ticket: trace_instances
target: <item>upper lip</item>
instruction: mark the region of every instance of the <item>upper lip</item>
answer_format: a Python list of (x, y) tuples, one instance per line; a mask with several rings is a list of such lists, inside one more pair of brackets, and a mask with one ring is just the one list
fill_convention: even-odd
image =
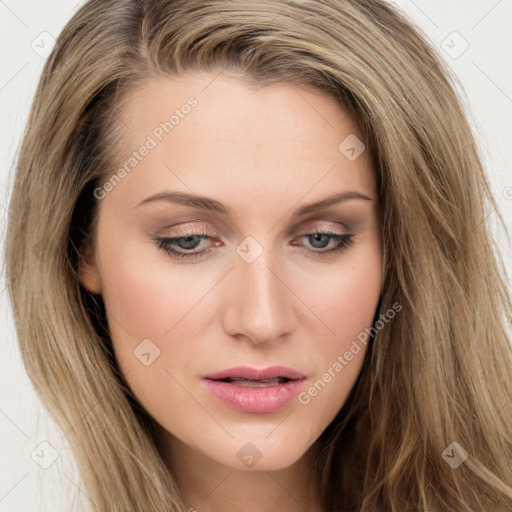
[(202, 378), (213, 380), (219, 380), (227, 378), (243, 378), (255, 380), (273, 379), (279, 377), (283, 377), (292, 380), (297, 380), (307, 378), (304, 374), (290, 368), (282, 366), (274, 366), (261, 369), (243, 366), (239, 366), (206, 375)]

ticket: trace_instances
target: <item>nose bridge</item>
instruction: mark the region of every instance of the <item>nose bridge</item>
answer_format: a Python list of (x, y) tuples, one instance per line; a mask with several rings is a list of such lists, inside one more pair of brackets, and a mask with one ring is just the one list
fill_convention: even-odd
[(226, 317), (226, 330), (233, 335), (244, 335), (259, 344), (276, 340), (291, 330), (293, 326), (293, 306), (291, 302), (293, 295), (284, 283), (286, 276), (280, 276), (280, 266), (276, 259), (276, 253), (261, 244), (252, 237), (248, 237), (236, 248), (237, 256), (234, 270), (232, 274), (233, 293), (231, 294), (230, 309)]

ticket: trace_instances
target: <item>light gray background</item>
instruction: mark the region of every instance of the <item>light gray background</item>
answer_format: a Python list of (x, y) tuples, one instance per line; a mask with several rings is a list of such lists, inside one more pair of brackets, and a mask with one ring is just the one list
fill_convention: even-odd
[[(512, 71), (512, 0), (403, 0), (396, 2), (428, 35), (460, 80), (465, 91), (464, 101), (485, 161), (493, 190), (509, 230), (512, 226)], [(0, 450), (0, 512), (80, 511), (77, 504), (70, 505), (68, 496), (76, 496), (86, 507), (90, 506), (64, 435), (48, 416), (35, 394), (21, 364), (3, 273), (0, 285), (0, 387), (1, 391), (0, 410), (1, 445)], [(4, 234), (12, 179), (11, 169), (38, 79), (48, 50), (66, 22), (83, 2), (59, 0), (46, 1), (0, 0), (0, 46), (2, 50), (2, 63), (0, 73), (0, 112), (2, 132), (0, 140), (0, 179), (3, 193), (0, 197), (0, 223)], [(496, 231), (508, 274), (512, 274), (512, 257), (510, 245), (501, 232)]]

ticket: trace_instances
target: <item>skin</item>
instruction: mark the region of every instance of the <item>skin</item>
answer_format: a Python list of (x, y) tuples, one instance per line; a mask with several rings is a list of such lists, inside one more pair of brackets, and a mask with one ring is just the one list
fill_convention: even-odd
[[(342, 407), (360, 372), (366, 350), (365, 346), (305, 405), (296, 399), (277, 412), (256, 414), (233, 410), (211, 394), (200, 379), (203, 375), (240, 365), (261, 368), (283, 364), (307, 375), (302, 390), (307, 390), (346, 352), (357, 335), (372, 325), (381, 289), (382, 242), (380, 236), (376, 183), (368, 150), (351, 162), (337, 147), (351, 133), (363, 140), (356, 123), (330, 98), (316, 90), (284, 84), (255, 87), (233, 77), (195, 71), (176, 78), (152, 79), (131, 93), (116, 129), (123, 130), (117, 159), (120, 167), (162, 121), (194, 95), (198, 103), (100, 202), (100, 213), (93, 246), (84, 252), (79, 275), (84, 288), (103, 296), (116, 357), (134, 394), (159, 425), (167, 465), (176, 478), (186, 504), (200, 511), (322, 511), (313, 475), (308, 474), (317, 448), (315, 442)], [(175, 191), (211, 197), (232, 210), (227, 215), (160, 200), (138, 206), (143, 199), (162, 191)], [(207, 234), (210, 238), (189, 249), (183, 244), (175, 250), (204, 253), (198, 258), (173, 258), (155, 243), (154, 236), (179, 237), (189, 233)], [(298, 208), (347, 190), (367, 195), (369, 200), (349, 199), (296, 219), (293, 215)], [(321, 253), (338, 245), (335, 238), (315, 244), (314, 237), (303, 236), (321, 229), (353, 235), (352, 243), (337, 253)], [(235, 251), (250, 235), (264, 251), (250, 264)], [(133, 353), (146, 338), (161, 352), (147, 367)], [(236, 456), (249, 441), (262, 456), (250, 469)]]

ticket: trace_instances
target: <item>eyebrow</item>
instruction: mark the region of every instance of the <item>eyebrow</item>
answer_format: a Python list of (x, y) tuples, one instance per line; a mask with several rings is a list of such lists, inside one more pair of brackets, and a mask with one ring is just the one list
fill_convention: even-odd
[[(135, 208), (154, 202), (164, 201), (215, 212), (220, 214), (227, 215), (231, 215), (231, 209), (220, 202), (211, 198), (180, 192), (161, 192), (150, 196), (140, 202)], [(355, 199), (371, 201), (372, 199), (366, 195), (360, 192), (352, 190), (348, 190), (328, 197), (320, 201), (303, 206), (296, 211), (292, 216), (297, 217), (312, 213), (332, 205), (345, 201)]]

